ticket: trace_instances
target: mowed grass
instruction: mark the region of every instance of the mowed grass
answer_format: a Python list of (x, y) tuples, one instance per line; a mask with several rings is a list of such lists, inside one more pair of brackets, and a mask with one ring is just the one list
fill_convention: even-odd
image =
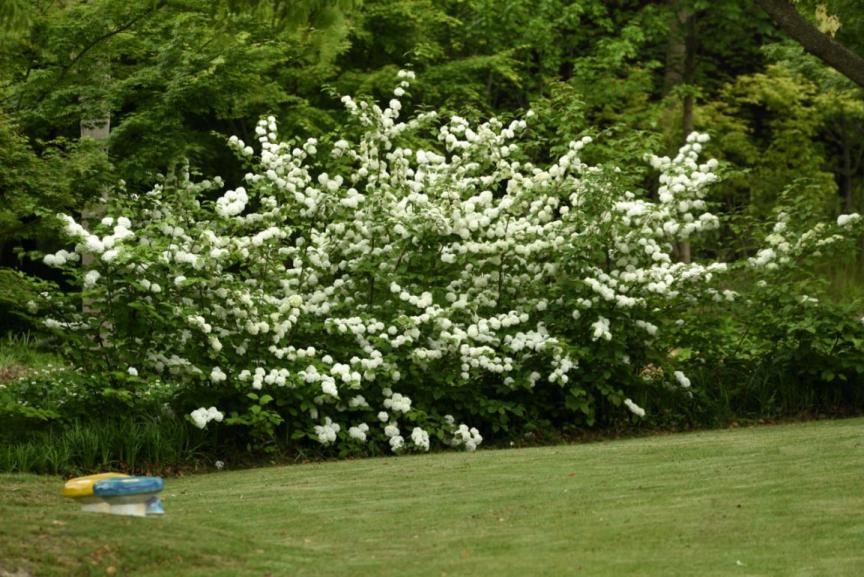
[(250, 576), (659, 576), (864, 576), (864, 419), (662, 436), (570, 446), (358, 460), (217, 473), (167, 480), (165, 518), (136, 519), (82, 513), (58, 495), (62, 479), (30, 476), (0, 476), (0, 571), (35, 575)]

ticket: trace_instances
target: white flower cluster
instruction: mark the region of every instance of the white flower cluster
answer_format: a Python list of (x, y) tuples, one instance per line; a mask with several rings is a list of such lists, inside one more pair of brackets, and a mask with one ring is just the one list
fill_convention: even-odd
[(383, 403), (384, 407), (392, 411), (407, 414), (411, 409), (411, 399), (402, 395), (399, 393), (394, 393), (389, 397), (384, 399)]
[(86, 289), (93, 288), (101, 277), (101, 273), (97, 270), (89, 270), (84, 276), (83, 287)]
[(289, 380), (290, 374), (290, 370), (283, 368), (275, 368), (268, 371), (261, 367), (257, 367), (253, 373), (246, 369), (240, 372), (237, 379), (243, 382), (251, 380), (251, 387), (256, 390), (261, 390), (265, 384), (270, 385), (285, 386), (291, 384)]
[(838, 216), (837, 221), (837, 226), (844, 227), (853, 224), (861, 220), (861, 215), (857, 213), (853, 213), (849, 214), (842, 214)]
[(612, 336), (611, 332), (609, 331), (610, 323), (608, 319), (601, 316), (596, 322), (591, 325), (593, 330), (592, 339), (594, 340), (603, 339), (607, 341), (611, 340)]
[(249, 199), (245, 189), (239, 186), (236, 190), (228, 191), (216, 201), (216, 210), (219, 215), (225, 217), (235, 216), (241, 214), (245, 209)]
[(625, 406), (634, 414), (639, 417), (643, 417), (646, 415), (646, 411), (628, 398), (624, 400)]
[(428, 432), (419, 427), (415, 427), (412, 431), (411, 436), (412, 441), (417, 448), (423, 451), (428, 451), (430, 447), (430, 440)]
[(195, 426), (201, 429), (205, 428), (210, 421), (222, 422), (224, 416), (222, 412), (211, 406), (212, 407), (206, 408), (202, 407), (191, 412), (190, 416)]
[(405, 443), (397, 423), (394, 421), (386, 424), (384, 428), (384, 433), (389, 442), (392, 452), (398, 452), (403, 448)]
[(367, 423), (362, 423), (359, 425), (350, 427), (348, 431), (349, 437), (360, 442), (365, 443), (367, 439), (367, 435), (369, 431), (369, 427)]
[(324, 445), (335, 443), (338, 434), (341, 429), (340, 425), (332, 421), (329, 417), (325, 417), (323, 425), (317, 425), (313, 428), (316, 434), (319, 442)]
[(706, 204), (704, 199), (708, 186), (718, 179), (713, 171), (718, 167), (717, 161), (713, 159), (698, 165), (698, 159), (703, 144), (709, 141), (708, 134), (692, 133), (687, 138), (687, 143), (680, 149), (676, 158), (650, 156), (649, 159), (653, 167), (661, 172), (658, 194), (660, 202), (659, 208), (637, 202), (619, 203), (618, 209), (627, 209), (626, 218), (633, 219), (633, 224), (642, 225), (650, 223), (657, 237), (678, 240), (685, 240), (695, 233), (715, 229), (719, 226), (719, 220), (712, 213), (704, 212)]
[(759, 250), (755, 256), (747, 259), (751, 267), (768, 271), (774, 271), (795, 262), (801, 257), (808, 254), (818, 255), (822, 249), (845, 239), (849, 229), (855, 228), (856, 224), (862, 222), (861, 217), (858, 213), (844, 214), (839, 215), (836, 222), (838, 228), (833, 228), (825, 223), (818, 223), (813, 227), (803, 231), (793, 229), (790, 225), (792, 219), (790, 214), (786, 212), (780, 212), (770, 234), (766, 236), (765, 241), (767, 246)]
[(68, 215), (59, 215), (64, 224), (64, 231), (70, 239), (77, 241), (74, 253), (62, 250), (52, 255), (46, 255), (43, 260), (47, 265), (58, 267), (70, 262), (77, 262), (80, 255), (86, 254), (100, 257), (104, 263), (111, 263), (123, 252), (124, 242), (136, 237), (135, 233), (131, 231), (131, 221), (126, 217), (119, 217), (116, 221), (111, 217), (106, 217), (100, 222), (100, 226), (111, 229), (110, 233), (104, 235), (92, 234)]
[(691, 382), (689, 378), (681, 371), (674, 371), (674, 376), (683, 389), (690, 388)]
[(44, 256), (43, 261), (47, 266), (57, 267), (65, 265), (68, 262), (75, 262), (79, 260), (79, 255), (75, 253), (71, 253), (65, 250), (61, 250), (53, 254), (48, 254)]
[(223, 372), (221, 368), (217, 366), (218, 367), (213, 367), (210, 373), (210, 379), (212, 383), (217, 384), (223, 382), (227, 380), (227, 375)]
[(464, 424), (460, 424), (453, 432), (453, 437), (451, 441), (451, 446), (456, 447), (463, 447), (469, 451), (474, 451), (482, 442), (483, 438), (477, 429), (472, 427), (470, 428)]

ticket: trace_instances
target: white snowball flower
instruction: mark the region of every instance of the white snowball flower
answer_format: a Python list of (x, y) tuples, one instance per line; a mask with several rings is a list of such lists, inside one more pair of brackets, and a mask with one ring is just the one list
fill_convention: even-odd
[(348, 431), (349, 437), (355, 440), (362, 442), (366, 442), (367, 438), (368, 425), (366, 429), (356, 426), (351, 426)]
[(428, 451), (430, 447), (430, 441), (429, 434), (421, 428), (415, 427), (412, 431), (411, 437), (414, 444), (420, 449), (424, 451)]
[(316, 425), (314, 428), (319, 442), (323, 445), (328, 445), (334, 443), (337, 438), (337, 433), (341, 430), (341, 426), (338, 424), (333, 422), (329, 417), (325, 417), (324, 423), (321, 425)]
[[(224, 217), (232, 217), (238, 215), (244, 211), (249, 200), (246, 190), (242, 186), (232, 191), (228, 191), (216, 201), (216, 210), (218, 214)], [(249, 152), (251, 155), (251, 147)]]
[(361, 395), (357, 395), (348, 400), (348, 404), (350, 408), (368, 408), (369, 405), (365, 398)]
[(338, 390), (336, 386), (335, 381), (331, 380), (327, 380), (321, 382), (321, 391), (326, 395), (339, 398)]
[(635, 404), (631, 399), (627, 398), (624, 402), (625, 406), (634, 414), (640, 417), (644, 417), (646, 413), (644, 409)]
[(481, 444), (483, 439), (479, 432), (476, 428), (470, 428), (464, 424), (460, 424), (457, 429), (453, 433), (453, 438), (450, 444), (455, 447), (463, 447), (469, 451), (474, 451)]
[(683, 388), (688, 388), (691, 386), (691, 382), (689, 378), (681, 371), (675, 371), (674, 376), (679, 383)]
[(97, 236), (91, 235), (86, 238), (84, 245), (85, 249), (89, 252), (99, 254), (103, 253), (105, 251), (105, 247), (101, 240)]
[(207, 424), (206, 409), (200, 408), (190, 413), (190, 417), (192, 418), (193, 422), (199, 429), (203, 429)]
[(860, 214), (856, 213), (849, 214), (842, 214), (837, 217), (837, 226), (843, 227), (856, 222), (860, 220), (861, 218)]
[(120, 253), (119, 249), (115, 248), (110, 248), (112, 249), (107, 250), (102, 254), (101, 259), (104, 262), (109, 263), (113, 262)]
[(593, 330), (592, 339), (593, 340), (603, 339), (607, 341), (610, 341), (612, 337), (610, 330), (610, 322), (607, 318), (600, 316), (596, 322), (591, 325)]
[(404, 444), (404, 439), (401, 435), (397, 435), (390, 437), (389, 442), (391, 448), (393, 452), (396, 452), (403, 448)]
[(224, 415), (214, 407), (212, 406), (207, 410), (208, 420), (214, 420), (217, 422), (222, 422)]
[(222, 422), (224, 415), (214, 407), (212, 407), (206, 408), (202, 407), (191, 412), (190, 415), (194, 424), (200, 429), (205, 428), (210, 421)]
[(95, 286), (98, 281), (101, 277), (101, 274), (96, 270), (90, 270), (85, 274), (84, 279), (84, 288), (91, 288)]
[(383, 402), (384, 407), (395, 412), (408, 413), (411, 409), (411, 399), (398, 393), (392, 393), (392, 395), (385, 399)]

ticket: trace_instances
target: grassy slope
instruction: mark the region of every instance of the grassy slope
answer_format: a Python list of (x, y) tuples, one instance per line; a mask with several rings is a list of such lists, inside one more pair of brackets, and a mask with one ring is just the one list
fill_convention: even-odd
[(254, 576), (462, 576), (676, 576), (859, 576), (864, 574), (864, 419), (666, 436), (575, 446), (379, 459), (228, 472), (169, 480), (164, 519), (136, 519), (84, 514), (57, 495), (60, 479), (0, 475), (6, 493), (0, 497), (0, 570), (26, 569), (36, 575)]

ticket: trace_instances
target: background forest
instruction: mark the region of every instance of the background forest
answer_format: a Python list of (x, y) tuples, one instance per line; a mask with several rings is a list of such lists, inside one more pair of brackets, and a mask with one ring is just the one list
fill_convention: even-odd
[[(714, 156), (727, 161), (730, 172), (713, 194), (729, 221), (728, 234), (709, 249), (745, 253), (752, 249), (752, 232), (783, 196), (807, 200), (814, 217), (858, 210), (861, 206), (862, 108), (859, 86), (812, 56), (774, 26), (767, 13), (749, 1), (694, 2), (511, 1), (316, 1), (281, 3), (167, 1), (145, 2), (7, 2), (2, 49), (2, 210), (0, 236), (4, 266), (29, 266), (18, 258), (20, 248), (48, 248), (53, 238), (42, 227), (41, 215), (78, 210), (121, 177), (131, 192), (144, 192), (158, 175), (170, 176), (185, 158), (195, 173), (234, 175), (241, 169), (223, 143), (228, 134), (251, 140), (258, 117), (275, 114), (285, 134), (304, 136), (330, 132), (346, 117), (337, 95), (386, 97), (396, 70), (407, 66), (419, 73), (412, 94), (414, 105), (476, 120), (536, 110), (543, 124), (533, 127), (550, 146), (545, 152), (551, 157), (571, 139), (590, 134), (607, 145), (593, 152), (597, 161), (614, 161), (636, 151), (672, 152), (693, 128), (711, 132)], [(799, 5), (799, 10), (851, 49), (863, 51), (860, 17), (853, 1)]]
[[(698, 241), (675, 244), (673, 258), (682, 263), (716, 260), (745, 263), (759, 254), (779, 220), (791, 219), (800, 230), (864, 210), (864, 112), (859, 55), (864, 55), (864, 8), (852, 0), (801, 1), (701, 0), (303, 0), (298, 2), (171, 0), (3, 0), (0, 64), (0, 314), (8, 358), (0, 409), (14, 443), (0, 434), (0, 469), (77, 470), (104, 462), (181, 464), (226, 444), (260, 451), (297, 445), (301, 436), (278, 416), (263, 424), (242, 409), (234, 422), (243, 433), (197, 431), (180, 418), (153, 421), (151, 404), (169, 401), (180, 415), (198, 406), (186, 394), (141, 401), (129, 385), (109, 379), (82, 386), (74, 371), (25, 368), (44, 351), (76, 347), (46, 329), (26, 306), (44, 281), (74, 292), (76, 283), (46, 264), (41, 257), (64, 246), (54, 215), (86, 215), (122, 182), (125, 196), (143, 196), (154, 186), (219, 175), (232, 187), (241, 184), (246, 167), (226, 143), (229, 136), (255, 143), (258, 120), (273, 115), (281, 133), (298, 142), (337, 133), (351, 118), (339, 97), (389, 101), (399, 69), (414, 71), (408, 114), (432, 111), (478, 123), (494, 116), (505, 124), (533, 110), (527, 157), (542, 165), (568, 152), (568, 142), (593, 137), (582, 158), (591, 165), (617, 168), (617, 187), (658, 193), (658, 174), (642, 158), (648, 153), (674, 156), (693, 130), (711, 135), (705, 153), (719, 160), (718, 177), (705, 198), (720, 226)], [(637, 400), (654, 418), (644, 422), (618, 410), (626, 395), (607, 391), (618, 382), (598, 355), (593, 378), (568, 391), (548, 393), (534, 401), (507, 392), (468, 401), (454, 394), (450, 407), (494, 441), (541, 440), (599, 428), (718, 426), (743, 420), (856, 413), (864, 407), (864, 339), (861, 240), (809, 255), (766, 278), (742, 266), (724, 279), (720, 289), (748, 295), (736, 302), (685, 307), (668, 331), (690, 344), (664, 348), (694, 384), (688, 399), (663, 389)], [(77, 448), (42, 460), (42, 443), (76, 448), (88, 434), (108, 447), (133, 425), (142, 440), (132, 456), (120, 445), (83, 459)], [(142, 417), (92, 422), (93, 411)], [(634, 378), (652, 376), (658, 362), (637, 368)], [(813, 30), (785, 19), (791, 12)]]

